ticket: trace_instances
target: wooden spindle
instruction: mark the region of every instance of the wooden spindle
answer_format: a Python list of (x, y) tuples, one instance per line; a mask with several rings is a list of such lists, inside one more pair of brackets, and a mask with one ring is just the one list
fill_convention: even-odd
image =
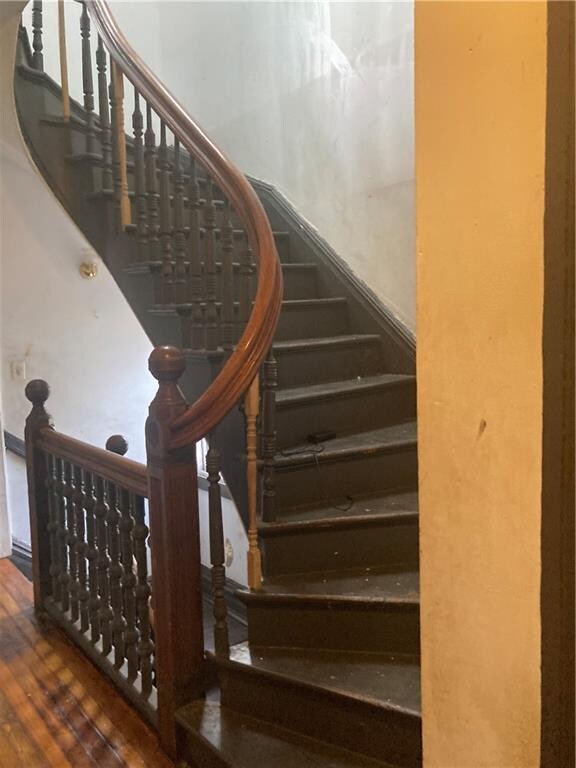
[(126, 624), (123, 614), (122, 595), (122, 582), (123, 570), (121, 562), (119, 520), (120, 522), (119, 499), (119, 489), (116, 483), (107, 482), (108, 513), (106, 517), (109, 560), (109, 579), (110, 605), (112, 612), (111, 631), (114, 650), (114, 666), (119, 670), (122, 666), (125, 658), (124, 645), (124, 635)]
[(100, 638), (100, 599), (98, 591), (98, 562), (96, 509), (97, 501), (95, 490), (94, 476), (91, 472), (85, 471), (84, 476), (86, 520), (86, 530), (88, 573), (88, 589), (89, 593), (88, 608), (90, 628), (90, 639), (93, 644), (97, 643)]
[(68, 567), (67, 546), (66, 504), (65, 491), (64, 466), (64, 461), (56, 456), (55, 462), (56, 480), (55, 486), (56, 494), (57, 524), (57, 543), (58, 557), (60, 565), (60, 573), (58, 578), (60, 595), (60, 604), (63, 611), (66, 612), (70, 609), (70, 579)]
[(145, 172), (143, 138), (143, 117), (140, 107), (140, 97), (138, 91), (134, 87), (134, 110), (132, 119), (134, 140), (134, 178), (136, 205), (136, 223), (138, 246), (138, 260), (145, 260), (147, 255), (148, 235), (148, 219)]
[(138, 673), (138, 645), (139, 634), (137, 628), (137, 612), (135, 591), (137, 580), (134, 570), (134, 557), (133, 534), (134, 527), (133, 506), (133, 498), (131, 493), (125, 489), (120, 488), (118, 502), (121, 515), (120, 522), (121, 556), (122, 570), (122, 595), (123, 615), (125, 623), (124, 632), (124, 650), (128, 668), (128, 680), (133, 681)]
[(59, 47), (60, 71), (60, 76), (62, 100), (62, 113), (64, 122), (69, 122), (70, 118), (70, 109), (69, 86), (68, 74), (67, 51), (66, 35), (65, 14), (65, 7), (64, 0), (58, 0), (58, 25)]
[(219, 345), (219, 333), (217, 303), (217, 285), (215, 255), (215, 207), (213, 197), (213, 181), (207, 177), (206, 186), (206, 198), (204, 207), (204, 298), (206, 303), (205, 326), (205, 349), (210, 350), (216, 350)]
[(235, 337), (234, 321), (233, 274), (233, 254), (234, 248), (233, 239), (234, 235), (231, 217), (231, 209), (228, 199), (224, 204), (222, 231), (222, 240), (221, 295), (221, 342), (223, 348), (229, 355), (234, 347)]
[(239, 275), (240, 286), (239, 289), (239, 306), (237, 336), (237, 340), (240, 338), (247, 324), (251, 311), (251, 303), (252, 261), (252, 250), (246, 233), (244, 246), (241, 250), (240, 258)]
[(111, 58), (111, 75), (110, 94), (113, 152), (113, 163), (115, 163), (115, 182), (116, 202), (120, 228), (122, 229), (131, 223), (131, 212), (128, 188), (126, 144), (124, 108), (124, 86), (123, 73), (115, 62)]
[(170, 166), (168, 158), (168, 154), (165, 123), (161, 120), (160, 135), (159, 162), (160, 170), (160, 234), (162, 257), (162, 304), (174, 304), (174, 266), (172, 256), (172, 239), (170, 197)]
[(110, 603), (110, 592), (109, 577), (110, 559), (108, 555), (108, 540), (107, 523), (109, 508), (106, 492), (106, 483), (101, 477), (96, 475), (94, 481), (96, 502), (94, 511), (96, 520), (96, 541), (99, 606), (98, 618), (102, 644), (102, 653), (107, 656), (112, 648), (112, 630), (111, 625), (114, 615)]
[(200, 239), (200, 204), (196, 162), (191, 155), (190, 162), (189, 201), (190, 209), (189, 252), (189, 274), (191, 309), (191, 348), (197, 350), (203, 348), (205, 342), (204, 331), (204, 323), (202, 301), (202, 265)]
[(174, 282), (174, 294), (175, 302), (179, 304), (186, 302), (186, 252), (184, 218), (184, 187), (181, 163), (180, 141), (175, 136), (174, 145), (174, 165), (173, 176), (174, 198), (174, 247), (175, 253)]
[(33, 50), (32, 63), (33, 68), (40, 71), (44, 70), (43, 58), (42, 25), (43, 21), (42, 14), (42, 0), (33, 0), (32, 7), (32, 19), (33, 41), (32, 46)]
[(100, 127), (100, 136), (102, 151), (102, 187), (104, 191), (112, 192), (114, 188), (112, 161), (112, 144), (108, 95), (107, 56), (102, 40), (99, 35), (96, 57), (98, 76), (98, 92)]
[(78, 580), (78, 572), (76, 524), (76, 510), (74, 504), (75, 489), (73, 483), (73, 468), (70, 462), (64, 462), (64, 470), (63, 474), (64, 482), (64, 488), (63, 493), (65, 501), (66, 513), (66, 528), (67, 532), (66, 541), (68, 552), (69, 574), (70, 612), (70, 617), (73, 623), (79, 620), (79, 604), (80, 586)]
[(136, 562), (136, 570), (137, 584), (135, 590), (136, 605), (139, 633), (139, 640), (137, 648), (141, 680), (142, 695), (146, 698), (150, 696), (153, 686), (153, 669), (152, 658), (154, 651), (150, 618), (150, 601), (151, 591), (148, 576), (147, 542), (149, 530), (145, 520), (145, 512), (144, 499), (136, 495), (133, 499), (134, 529), (133, 533), (134, 543), (134, 555)]
[(171, 424), (186, 410), (186, 404), (177, 383), (185, 369), (185, 360), (181, 351), (171, 347), (157, 347), (149, 358), (149, 369), (160, 384), (157, 394), (150, 406), (146, 429), (150, 499), (149, 504), (153, 566), (152, 570), (153, 594), (158, 596), (154, 607), (155, 661), (158, 696), (158, 727), (163, 748), (175, 759), (177, 753), (175, 713), (178, 707), (203, 695), (202, 673), (204, 658), (200, 565), (200, 549), (196, 446), (191, 444), (177, 451), (169, 451), (168, 446), (173, 434)]
[(85, 1), (83, 2), (80, 22), (80, 26), (82, 42), (82, 74), (84, 101), (84, 105), (86, 128), (86, 153), (89, 155), (96, 155), (96, 136), (94, 106), (94, 98), (92, 64), (90, 34), (90, 20)]
[(88, 587), (87, 561), (88, 551), (86, 532), (87, 499), (84, 472), (81, 467), (74, 466), (74, 495), (73, 500), (75, 512), (76, 528), (76, 552), (77, 564), (80, 631), (84, 633), (88, 631), (90, 625), (89, 614), (89, 601), (90, 595)]
[(261, 552), (258, 541), (257, 518), (258, 474), (257, 435), (257, 423), (259, 407), (259, 380), (256, 376), (247, 392), (244, 401), (244, 413), (246, 422), (247, 470), (248, 520), (248, 539), (249, 545), (247, 562), (248, 572), (248, 586), (255, 591), (261, 588), (262, 576)]
[[(37, 612), (42, 612), (45, 598), (49, 596), (54, 585), (51, 567), (54, 562), (54, 540), (55, 530), (52, 526), (54, 517), (53, 512), (52, 475), (49, 459), (35, 444), (41, 432), (51, 426), (51, 419), (44, 407), (49, 395), (49, 388), (44, 380), (32, 380), (26, 385), (25, 394), (32, 407), (25, 426), (26, 459), (30, 528), (32, 551), (32, 560), (34, 607)], [(58, 598), (52, 591), (53, 598)]]
[(50, 543), (50, 564), (49, 571), (51, 582), (51, 595), (53, 599), (57, 603), (61, 601), (61, 590), (60, 577), (62, 569), (60, 554), (59, 538), (58, 534), (59, 530), (59, 524), (58, 511), (59, 507), (58, 494), (58, 483), (56, 471), (56, 458), (49, 453), (46, 457), (47, 467), (47, 486), (49, 494), (49, 519), (48, 528)]
[(271, 347), (263, 365), (263, 433), (262, 437), (263, 471), (262, 516), (265, 522), (273, 522), (275, 518), (275, 499), (276, 495), (275, 486), (276, 418), (277, 364)]
[[(160, 257), (159, 222), (159, 203), (157, 169), (157, 156), (152, 112), (151, 108), (147, 103), (146, 111), (145, 152), (144, 151), (148, 225), (148, 259), (151, 264), (159, 261)], [(156, 303), (161, 303), (161, 282), (157, 282)]]
[(227, 609), (225, 593), (225, 550), (220, 483), (220, 455), (211, 436), (209, 449), (206, 456), (206, 466), (208, 475), (209, 491), (209, 505), (210, 551), (213, 600), (214, 634), (215, 651), (217, 655), (227, 657), (229, 653), (229, 641), (227, 619)]

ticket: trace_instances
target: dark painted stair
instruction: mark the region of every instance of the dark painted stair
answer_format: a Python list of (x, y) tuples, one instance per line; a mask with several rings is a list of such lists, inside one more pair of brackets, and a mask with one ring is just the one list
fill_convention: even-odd
[[(320, 239), (267, 184), (253, 182), (274, 228), (284, 276), (284, 301), (273, 350), (278, 363), (276, 467), (276, 515), (258, 526), (265, 575), (261, 590), (238, 592), (248, 616), (248, 642), (232, 647), (229, 659), (208, 655), (219, 684), (221, 700), (195, 701), (178, 713), (182, 751), (191, 766), (287, 768), (411, 768), (420, 764), (418, 533), (416, 395), (413, 352), (394, 323)], [(161, 263), (140, 255), (134, 226), (118, 232), (112, 194), (97, 187), (101, 162), (83, 155), (83, 109), (75, 103), (70, 130), (59, 118), (59, 87), (46, 76), (31, 69), (22, 45), (16, 76), (16, 96), (23, 129), (37, 163), (60, 200), (105, 261), (153, 343), (184, 345), (182, 328), (191, 304), (163, 304), (159, 281)], [(245, 511), (245, 467), (238, 457), (244, 453), (243, 420), (237, 412), (226, 419), (219, 437), (224, 475), (242, 515)], [(188, 398), (196, 400), (219, 369), (224, 357), (222, 351), (186, 350), (187, 370), (181, 383)], [(233, 291), (238, 314), (241, 232), (234, 235)], [(127, 138), (129, 185), (133, 188), (132, 142)], [(220, 260), (220, 229), (216, 231), (216, 261)], [(218, 292), (222, 273), (217, 262)]]

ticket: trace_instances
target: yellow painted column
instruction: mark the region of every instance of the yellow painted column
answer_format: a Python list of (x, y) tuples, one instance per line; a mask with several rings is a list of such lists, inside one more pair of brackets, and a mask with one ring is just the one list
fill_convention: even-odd
[(418, 368), (422, 610), (424, 768), (536, 768), (540, 761), (540, 545), (541, 511), (543, 240), (546, 83), (546, 2), (431, 2), (416, 0), (416, 153), (418, 282)]

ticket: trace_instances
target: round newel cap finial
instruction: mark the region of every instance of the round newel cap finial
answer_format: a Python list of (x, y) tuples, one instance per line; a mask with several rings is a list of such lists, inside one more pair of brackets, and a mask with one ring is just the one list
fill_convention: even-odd
[(154, 349), (149, 358), (149, 369), (153, 376), (160, 382), (174, 382), (178, 380), (184, 371), (186, 366), (184, 355), (182, 351), (176, 347), (172, 346), (159, 346)]
[(49, 387), (46, 381), (39, 379), (33, 379), (25, 386), (25, 394), (28, 400), (35, 406), (42, 406), (48, 399), (50, 392)]
[(120, 434), (110, 436), (106, 442), (105, 446), (107, 450), (116, 454), (123, 456), (127, 453), (128, 449), (128, 443), (126, 439)]

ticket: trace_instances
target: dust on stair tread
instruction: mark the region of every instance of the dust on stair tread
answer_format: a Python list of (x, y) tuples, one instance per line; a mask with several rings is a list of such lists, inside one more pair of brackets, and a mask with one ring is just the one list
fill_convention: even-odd
[(416, 717), (420, 717), (420, 667), (416, 660), (404, 659), (400, 657), (367, 652), (321, 651), (304, 649), (251, 647), (245, 642), (230, 649), (230, 662), (245, 666), (286, 679), (294, 680), (307, 687), (324, 689), (332, 693), (384, 708), (397, 710)]
[(191, 730), (232, 767), (237, 768), (252, 768), (255, 764), (268, 768), (387, 768), (385, 764), (324, 743), (240, 714), (215, 703), (199, 701), (182, 708), (177, 715), (178, 720), (187, 730)]
[(338, 459), (353, 455), (367, 455), (374, 454), (397, 448), (416, 447), (417, 429), (416, 421), (412, 419), (406, 422), (385, 427), (375, 430), (337, 437), (318, 443), (303, 443), (288, 447), (274, 457), (277, 467), (288, 466), (294, 464), (312, 463)]
[(306, 573), (268, 579), (264, 581), (262, 592), (251, 593), (256, 600), (259, 595), (281, 597), (293, 596), (303, 601), (319, 598), (329, 598), (335, 601), (346, 601), (394, 603), (400, 605), (417, 605), (419, 601), (419, 581), (418, 572), (414, 570), (394, 570), (376, 567), (368, 567), (359, 569)]
[(276, 523), (267, 523), (261, 524), (262, 531), (267, 534), (284, 527), (320, 523), (331, 524), (336, 520), (353, 522), (353, 519), (361, 517), (367, 519), (382, 517), (388, 517), (393, 520), (402, 516), (409, 518), (417, 514), (418, 510), (418, 492), (414, 490), (404, 490), (383, 495), (356, 497), (351, 498), (351, 505), (347, 499), (342, 500), (342, 510), (332, 505), (325, 505), (309, 507), (293, 507), (277, 510)]

